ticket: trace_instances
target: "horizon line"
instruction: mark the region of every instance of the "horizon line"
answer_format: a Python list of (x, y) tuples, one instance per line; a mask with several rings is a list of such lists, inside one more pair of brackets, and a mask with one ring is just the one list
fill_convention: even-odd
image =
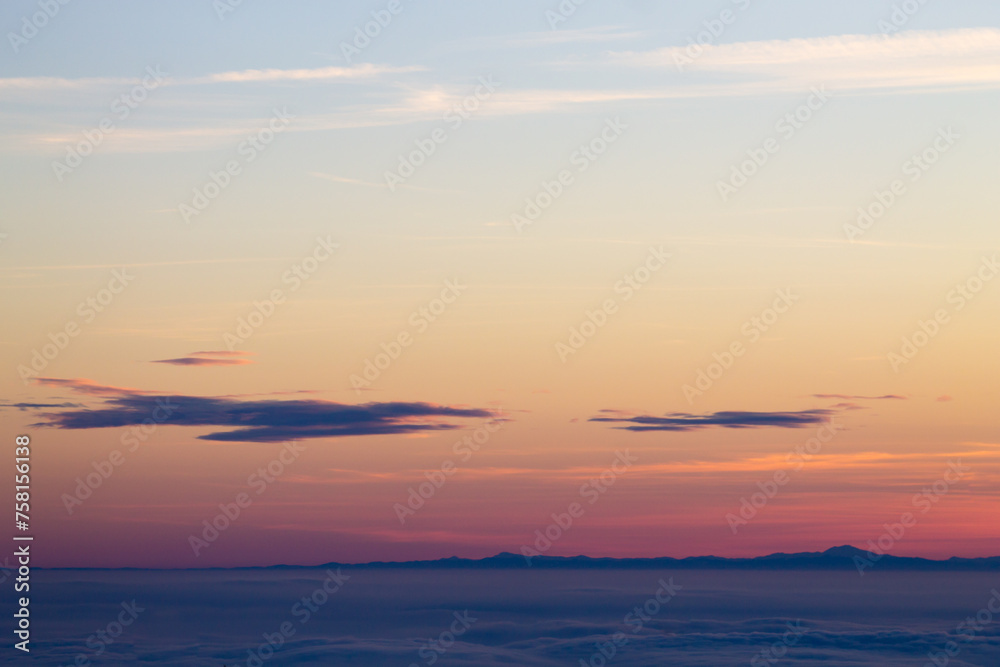
[[(543, 554), (528, 556), (507, 551), (502, 551), (490, 556), (478, 558), (460, 557), (455, 555), (429, 559), (390, 561), (379, 560), (350, 563), (332, 561), (310, 565), (280, 563), (268, 565), (190, 567), (38, 567), (33, 569), (49, 571), (61, 570), (86, 571), (184, 571), (294, 569), (315, 569), (327, 567), (367, 567), (372, 566), (399, 567), (436, 564), (450, 562), (482, 563), (509, 556), (513, 560), (526, 559), (525, 569), (531, 569), (530, 559), (539, 559), (548, 563), (569, 561), (634, 562), (669, 561), (682, 562), (703, 559), (711, 559), (716, 562), (740, 563), (766, 560), (778, 556), (799, 557), (805, 562), (809, 557), (824, 556), (837, 559), (845, 559), (864, 554), (877, 556), (877, 560), (889, 558), (899, 561), (915, 561), (944, 565), (957, 561), (966, 562), (996, 561), (1000, 568), (1000, 555), (967, 557), (954, 555), (944, 559), (936, 559), (919, 556), (897, 556), (887, 553), (881, 554), (851, 545), (840, 545), (821, 551), (773, 552), (758, 556), (729, 557), (725, 556), (705, 555), (676, 557), (672, 556), (627, 556), (623, 557), (578, 555), (568, 556), (554, 556)], [(847, 554), (829, 552), (852, 552)]]

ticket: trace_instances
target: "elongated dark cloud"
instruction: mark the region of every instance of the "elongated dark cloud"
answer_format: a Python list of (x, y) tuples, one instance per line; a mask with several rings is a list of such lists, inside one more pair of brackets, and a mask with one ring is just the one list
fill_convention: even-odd
[(843, 402), (837, 403), (831, 406), (831, 408), (841, 410), (865, 410), (869, 408), (852, 402), (846, 401), (848, 402)]
[(813, 394), (813, 398), (828, 399), (851, 400), (907, 400), (907, 397), (899, 395), (894, 395), (890, 394), (878, 396), (849, 395), (841, 394)]
[(130, 394), (152, 394), (158, 392), (150, 392), (128, 387), (119, 387), (100, 384), (85, 378), (64, 379), (58, 378), (36, 378), (35, 382), (42, 386), (67, 389), (79, 393), (97, 396), (108, 396)]
[(21, 410), (34, 410), (50, 408), (82, 407), (78, 404), (66, 402), (62, 403), (14, 403), (0, 402), (0, 408), (13, 408)]
[(183, 366), (224, 366), (253, 364), (253, 360), (246, 358), (251, 353), (241, 352), (219, 351), (202, 351), (192, 353), (184, 357), (170, 359), (156, 360), (150, 363), (156, 363)]
[(598, 422), (623, 423), (627, 425), (614, 428), (639, 432), (650, 431), (690, 431), (712, 427), (735, 428), (777, 427), (782, 428), (800, 428), (826, 421), (836, 411), (823, 409), (815, 409), (795, 412), (768, 412), (724, 411), (701, 415), (685, 413), (670, 413), (662, 417), (650, 416), (592, 417), (589, 421)]
[(42, 413), (43, 420), (35, 426), (65, 429), (91, 429), (128, 426), (149, 423), (150, 418), (159, 423), (187, 426), (233, 427), (233, 430), (216, 431), (197, 437), (204, 440), (221, 441), (270, 442), (300, 439), (429, 432), (460, 428), (452, 420), (493, 417), (494, 413), (486, 409), (452, 407), (420, 402), (392, 402), (351, 405), (319, 400), (242, 400), (231, 398), (137, 393), (122, 391), (117, 395), (108, 397), (100, 408)]
[(235, 365), (244, 365), (254, 363), (248, 359), (233, 358), (219, 359), (196, 357), (182, 357), (182, 358), (155, 360), (151, 363), (169, 364), (183, 366), (212, 366)]

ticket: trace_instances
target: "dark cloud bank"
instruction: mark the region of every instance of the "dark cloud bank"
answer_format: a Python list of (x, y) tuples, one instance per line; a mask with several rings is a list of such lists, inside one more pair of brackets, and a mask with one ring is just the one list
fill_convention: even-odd
[(97, 385), (88, 381), (65, 381), (45, 380), (44, 383), (102, 397), (104, 403), (99, 408), (43, 412), (41, 421), (34, 426), (68, 429), (92, 429), (139, 425), (152, 419), (156, 422), (184, 426), (230, 427), (234, 430), (216, 431), (198, 437), (204, 440), (220, 441), (271, 442), (299, 439), (371, 435), (404, 434), (460, 428), (453, 420), (496, 417), (487, 409), (453, 407), (421, 402), (391, 402), (351, 405), (319, 400), (242, 400), (232, 397), (205, 397), (163, 394)]

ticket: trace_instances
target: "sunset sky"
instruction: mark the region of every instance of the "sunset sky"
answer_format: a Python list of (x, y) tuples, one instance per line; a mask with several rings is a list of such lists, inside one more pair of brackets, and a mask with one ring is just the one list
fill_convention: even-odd
[[(1000, 433), (997, 429), (999, 265), (1000, 5), (971, 0), (931, 3), (901, 20), (890, 1), (661, 3), (650, 0), (584, 2), (569, 14), (552, 2), (215, 2), (68, 3), (32, 33), (27, 27), (39, 4), (17, 0), (0, 8), (6, 44), (0, 48), (0, 272), (5, 303), (0, 386), (5, 438), (28, 433), (33, 443), (33, 517), (39, 566), (203, 567), (473, 557), (520, 551), (575, 501), (585, 510), (551, 547), (549, 556), (748, 556), (867, 544), (908, 511), (917, 518), (891, 554), (936, 557), (1000, 555)], [(244, 492), (252, 502), (207, 547), (194, 549), (191, 539)], [(787, 482), (735, 532), (726, 518), (782, 471)], [(399, 509), (434, 470), (447, 480), (402, 522)], [(613, 484), (583, 491), (618, 459)], [(264, 484), (256, 471), (283, 457), (280, 473)], [(86, 483), (115, 460), (96, 489)]]

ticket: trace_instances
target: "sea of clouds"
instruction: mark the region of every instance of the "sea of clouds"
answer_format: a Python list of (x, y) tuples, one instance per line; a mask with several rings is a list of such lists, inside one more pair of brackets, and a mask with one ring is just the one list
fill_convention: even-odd
[(305, 569), (185, 571), (40, 571), (32, 581), (32, 649), (29, 657), (7, 645), (0, 653), (0, 662), (30, 665), (196, 665), (200, 666), (326, 665), (422, 667), (426, 665), (627, 666), (823, 665), (828, 666), (924, 665), (953, 642), (948, 666), (1000, 666), (1000, 613), (986, 622), (983, 613), (972, 627), (959, 625), (986, 609), (1000, 585), (995, 572), (893, 572), (819, 571), (493, 570), (309, 568)]

